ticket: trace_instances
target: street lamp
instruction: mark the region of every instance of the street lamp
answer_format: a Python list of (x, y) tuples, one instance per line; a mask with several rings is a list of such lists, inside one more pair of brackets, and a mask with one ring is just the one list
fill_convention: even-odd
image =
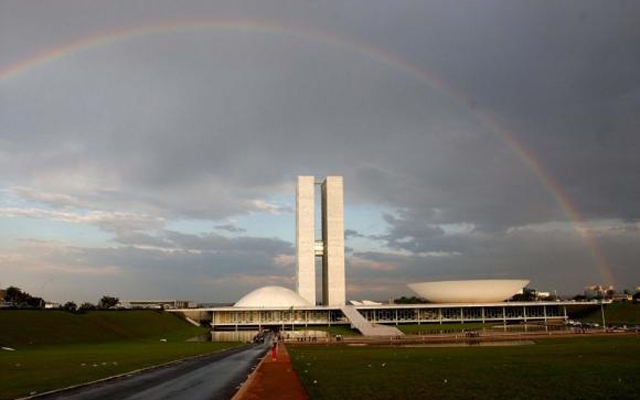
[(601, 312), (602, 322), (603, 329), (606, 330), (606, 325), (604, 309), (604, 299), (600, 299)]

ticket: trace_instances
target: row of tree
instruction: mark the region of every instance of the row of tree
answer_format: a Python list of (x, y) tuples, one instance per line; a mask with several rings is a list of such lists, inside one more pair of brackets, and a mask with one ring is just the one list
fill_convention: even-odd
[(394, 303), (397, 304), (422, 304), (429, 303), (429, 302), (419, 297), (413, 296), (409, 297), (403, 296), (402, 297), (394, 299)]
[(107, 310), (116, 307), (119, 302), (119, 298), (110, 296), (103, 296), (100, 300), (97, 305), (95, 305), (89, 302), (85, 302), (78, 306), (75, 302), (71, 301), (64, 304), (62, 307), (65, 311), (72, 312), (83, 312), (93, 310)]
[(20, 308), (44, 308), (46, 302), (42, 298), (33, 296), (17, 287), (11, 286), (6, 289), (4, 298), (3, 300), (7, 303), (11, 304), (15, 307)]
[[(35, 297), (15, 286), (11, 286), (6, 289), (3, 300), (10, 305), (16, 308), (25, 308), (40, 309), (45, 308), (46, 301), (40, 297)], [(96, 305), (86, 301), (79, 306), (74, 302), (70, 301), (66, 303), (61, 307), (66, 311), (73, 312), (79, 312), (91, 310), (106, 310), (116, 307), (119, 302), (119, 298), (111, 296), (103, 296)]]

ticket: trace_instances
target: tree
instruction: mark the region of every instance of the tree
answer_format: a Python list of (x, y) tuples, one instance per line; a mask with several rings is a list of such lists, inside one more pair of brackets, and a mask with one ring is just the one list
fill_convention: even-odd
[(397, 304), (424, 304), (429, 302), (421, 298), (414, 296), (410, 297), (402, 296), (402, 297), (395, 299), (394, 298), (394, 303)]
[(25, 304), (30, 296), (29, 294), (24, 292), (19, 288), (14, 286), (11, 286), (6, 289), (5, 301), (13, 302), (16, 306)]
[(98, 308), (103, 309), (108, 309), (116, 306), (119, 302), (119, 298), (105, 295), (101, 299), (98, 305)]
[(4, 300), (6, 301), (10, 301), (15, 302), (22, 294), (23, 293), (21, 289), (17, 287), (11, 286), (6, 289), (5, 297)]
[(513, 301), (523, 301), (525, 302), (534, 301), (537, 299), (536, 294), (536, 290), (534, 289), (528, 288), (524, 288), (522, 292), (522, 293), (515, 294), (510, 300)]
[(33, 308), (44, 308), (45, 304), (44, 298), (28, 296), (26, 303), (27, 306)]
[(73, 313), (77, 311), (77, 306), (75, 302), (71, 301), (67, 302), (63, 305), (63, 308), (65, 311)]
[(39, 297), (34, 297), (17, 287), (11, 286), (6, 289), (6, 292), (4, 300), (8, 302), (12, 302), (16, 307), (21, 308), (23, 307), (28, 308), (43, 308), (45, 303), (43, 299)]
[(83, 312), (91, 310), (95, 310), (96, 308), (93, 304), (88, 302), (83, 302), (78, 309), (79, 312)]

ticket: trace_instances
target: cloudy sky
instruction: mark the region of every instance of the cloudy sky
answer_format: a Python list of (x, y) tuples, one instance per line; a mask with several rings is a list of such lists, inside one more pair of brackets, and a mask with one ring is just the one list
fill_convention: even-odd
[(376, 299), (412, 294), (405, 284), (410, 281), (493, 278), (531, 278), (531, 287), (565, 294), (578, 293), (588, 284), (612, 284), (621, 289), (640, 285), (640, 5), (635, 1), (269, 1), (5, 1), (0, 2), (0, 287), (14, 285), (51, 300), (97, 301), (102, 294), (130, 298), (178, 298), (214, 302), (234, 301), (253, 288), (274, 284), (294, 288), (295, 179), (297, 175), (344, 175), (348, 297)]

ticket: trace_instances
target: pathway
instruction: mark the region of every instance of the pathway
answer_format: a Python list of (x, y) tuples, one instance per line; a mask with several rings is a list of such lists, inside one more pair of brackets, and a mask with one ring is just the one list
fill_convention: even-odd
[(278, 347), (277, 358), (273, 360), (271, 351), (269, 351), (254, 374), (233, 399), (234, 400), (308, 400), (308, 397), (297, 375), (293, 369), (288, 352), (285, 345), (281, 343)]

